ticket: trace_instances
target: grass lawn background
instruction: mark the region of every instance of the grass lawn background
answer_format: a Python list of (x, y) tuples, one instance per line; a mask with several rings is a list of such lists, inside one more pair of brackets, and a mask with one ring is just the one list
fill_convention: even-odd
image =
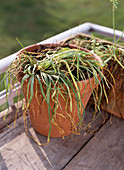
[[(0, 59), (1, 59), (17, 51), (21, 48), (19, 44), (16, 40), (17, 36), (24, 46), (30, 45), (41, 41), (49, 37), (86, 22), (91, 22), (109, 27), (112, 27), (112, 5), (110, 0), (0, 0)], [(119, 0), (119, 5), (116, 11), (116, 29), (123, 30), (124, 26), (124, 0)], [(0, 87), (0, 91), (4, 88), (3, 83)], [(0, 79), (1, 79), (3, 75), (0, 75)]]

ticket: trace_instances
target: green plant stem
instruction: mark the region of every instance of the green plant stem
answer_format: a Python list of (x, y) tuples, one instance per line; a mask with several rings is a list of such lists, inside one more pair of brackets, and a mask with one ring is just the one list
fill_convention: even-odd
[(114, 44), (116, 48), (116, 41), (115, 28), (115, 8), (113, 3), (113, 25), (114, 37)]

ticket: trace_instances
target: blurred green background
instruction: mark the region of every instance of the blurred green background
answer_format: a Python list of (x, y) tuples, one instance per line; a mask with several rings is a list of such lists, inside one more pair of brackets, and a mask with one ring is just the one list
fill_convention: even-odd
[[(25, 46), (39, 42), (45, 39), (68, 29), (76, 26), (85, 22), (91, 22), (105, 26), (112, 27), (112, 5), (110, 0), (0, 0), (0, 59), (1, 59), (15, 52), (21, 48), (16, 39), (17, 36), (24, 46)], [(124, 4), (124, 0), (119, 0), (119, 4), (118, 8), (116, 12), (116, 29), (122, 30), (124, 27), (124, 14), (123, 10)]]

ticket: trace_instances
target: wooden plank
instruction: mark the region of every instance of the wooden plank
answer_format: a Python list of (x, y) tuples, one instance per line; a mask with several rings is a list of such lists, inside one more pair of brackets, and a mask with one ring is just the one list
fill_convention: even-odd
[(96, 135), (96, 136), (92, 138), (92, 139), (75, 157), (64, 169), (65, 170), (70, 170), (74, 169), (81, 170), (91, 170), (89, 169), (96, 170), (106, 170), (104, 169), (111, 170), (123, 170), (124, 168), (124, 120), (121, 119), (116, 117), (113, 117), (112, 119), (112, 123), (108, 122), (106, 123)]
[[(38, 169), (42, 170), (46, 169), (49, 170), (54, 169), (58, 170), (63, 168), (68, 162), (87, 142), (89, 140), (93, 137), (94, 134), (88, 134), (84, 137), (85, 131), (84, 132), (83, 130), (80, 136), (72, 135), (71, 138), (67, 137), (66, 137), (65, 141), (60, 138), (51, 138), (51, 140), (49, 144), (44, 146), (40, 146), (32, 140), (29, 136), (33, 135), (39, 142), (46, 142), (47, 138), (44, 136), (37, 134), (31, 127), (28, 131), (28, 136), (27, 138), (23, 124), (22, 116), (17, 121), (17, 126), (9, 129), (8, 130), (6, 126), (6, 131), (0, 134), (0, 168), (8, 168), (9, 170), (18, 169), (23, 169), (27, 170)], [(93, 129), (97, 129), (100, 127), (104, 120), (103, 115), (105, 115), (108, 119), (108, 115), (104, 114), (102, 114), (98, 119), (92, 126)], [(86, 114), (87, 114), (86, 121), (89, 121), (90, 119), (91, 112), (87, 109)], [(30, 126), (30, 123), (27, 124)]]

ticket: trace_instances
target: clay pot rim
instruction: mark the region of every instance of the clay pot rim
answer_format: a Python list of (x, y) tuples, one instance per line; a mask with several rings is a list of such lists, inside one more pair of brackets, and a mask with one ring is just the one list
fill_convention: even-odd
[(58, 43), (49, 43), (47, 44), (36, 44), (30, 45), (26, 47), (25, 48), (18, 51), (17, 56), (22, 52), (24, 52), (25, 49), (28, 53), (29, 52), (35, 50), (42, 46), (47, 46), (54, 47), (58, 46), (59, 48), (59, 46), (64, 47), (68, 47), (81, 50), (87, 52), (91, 53), (93, 58), (100, 62), (101, 64), (102, 62), (102, 61), (100, 57), (94, 53), (94, 52), (82, 47), (78, 46), (65, 43), (66, 44)]
[[(91, 53), (93, 58), (100, 62), (102, 65), (102, 61), (100, 57), (94, 53), (94, 52), (82, 47), (78, 46), (65, 43), (49, 43), (45, 44), (36, 44), (30, 45), (24, 48), (19, 51), (18, 50), (17, 56), (21, 55), (19, 54), (25, 51), (30, 52), (38, 49), (39, 47), (43, 46), (58, 47), (56, 46), (60, 47), (58, 46), (65, 47), (69, 47), (74, 49), (78, 49), (83, 51)], [(80, 82), (85, 82), (86, 84), (89, 80), (89, 79), (84, 79), (86, 80), (82, 80), (78, 82), (76, 82), (80, 84)], [(91, 82), (93, 81), (94, 77), (91, 77), (90, 80)], [(98, 78), (100, 81), (100, 77), (98, 73)], [(103, 70), (102, 71), (103, 73)]]

